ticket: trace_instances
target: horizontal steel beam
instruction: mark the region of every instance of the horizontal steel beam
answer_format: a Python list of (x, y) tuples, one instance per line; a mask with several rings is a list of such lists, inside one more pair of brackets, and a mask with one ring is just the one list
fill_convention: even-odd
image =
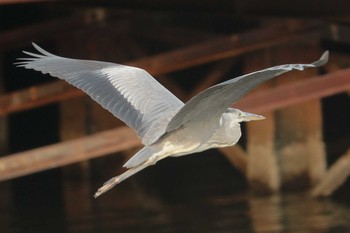
[[(107, 131), (78, 139), (47, 146), (15, 154), (0, 158), (0, 180), (5, 180), (52, 168), (54, 168), (81, 161), (132, 148), (142, 144), (131, 128), (125, 127), (121, 127), (116, 129)], [(312, 78), (266, 90), (254, 93), (237, 103), (235, 106), (246, 111), (257, 112), (269, 111), (288, 106), (300, 102), (325, 97), (350, 90), (350, 69), (346, 69), (321, 76), (317, 76)], [(243, 164), (238, 168), (243, 171), (245, 170), (245, 165)]]
[(141, 145), (141, 141), (137, 137), (135, 133), (131, 128), (125, 126), (119, 128), (94, 134), (90, 136), (86, 136), (78, 139), (67, 141), (22, 152), (3, 157), (0, 158), (0, 181), (6, 180), (45, 170), (55, 168), (73, 163), (106, 155), (112, 153), (123, 151)]

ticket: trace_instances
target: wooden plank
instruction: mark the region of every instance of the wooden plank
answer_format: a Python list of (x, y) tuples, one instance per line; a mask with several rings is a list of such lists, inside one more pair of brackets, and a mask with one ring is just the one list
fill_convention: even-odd
[(35, 149), (10, 155), (0, 158), (0, 181), (9, 179), (57, 167), (62, 166), (84, 160), (107, 155), (108, 154), (121, 151), (141, 145), (141, 141), (137, 137), (134, 131), (130, 128), (125, 126), (115, 129), (80, 138)]
[[(222, 38), (181, 49), (142, 59), (130, 62), (128, 64), (145, 69), (153, 75), (161, 75), (167, 73), (226, 58), (240, 55), (247, 52), (267, 47), (274, 46), (288, 42), (309, 39), (316, 39), (318, 34), (316, 30), (311, 29), (316, 26), (294, 21), (292, 22), (282, 23), (265, 27), (240, 34), (235, 34)], [(5, 96), (0, 98), (0, 115), (4, 115), (8, 113), (25, 110), (31, 108), (40, 106), (54, 102), (83, 95), (83, 93), (59, 81), (31, 88)]]

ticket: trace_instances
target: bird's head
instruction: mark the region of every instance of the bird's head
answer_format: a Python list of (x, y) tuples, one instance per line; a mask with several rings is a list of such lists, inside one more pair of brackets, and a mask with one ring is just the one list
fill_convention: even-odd
[(230, 108), (224, 113), (228, 113), (230, 116), (231, 120), (237, 122), (237, 123), (244, 122), (252, 121), (261, 120), (265, 119), (265, 117), (260, 115), (250, 113), (241, 111), (242, 110), (231, 108)]

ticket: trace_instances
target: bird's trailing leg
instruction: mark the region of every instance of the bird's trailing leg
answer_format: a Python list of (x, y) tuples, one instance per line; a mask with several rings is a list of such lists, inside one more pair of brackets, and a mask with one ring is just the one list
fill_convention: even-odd
[(133, 175), (147, 167), (154, 164), (154, 161), (152, 160), (147, 160), (147, 161), (140, 165), (136, 167), (131, 168), (120, 175), (112, 178), (106, 182), (104, 183), (102, 187), (98, 189), (94, 196), (96, 198), (102, 194), (106, 192), (129, 177)]

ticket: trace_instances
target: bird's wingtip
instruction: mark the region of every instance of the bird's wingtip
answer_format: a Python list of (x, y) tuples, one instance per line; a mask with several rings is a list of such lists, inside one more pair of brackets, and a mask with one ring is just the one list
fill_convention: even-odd
[(327, 63), (329, 58), (329, 51), (327, 51), (329, 50), (325, 51), (322, 55), (319, 60), (313, 63), (311, 63), (317, 67), (321, 66)]
[(35, 43), (33, 42), (32, 41), (32, 46), (39, 52), (43, 55), (46, 56), (52, 57), (53, 56), (57, 56), (53, 54), (48, 52)]

